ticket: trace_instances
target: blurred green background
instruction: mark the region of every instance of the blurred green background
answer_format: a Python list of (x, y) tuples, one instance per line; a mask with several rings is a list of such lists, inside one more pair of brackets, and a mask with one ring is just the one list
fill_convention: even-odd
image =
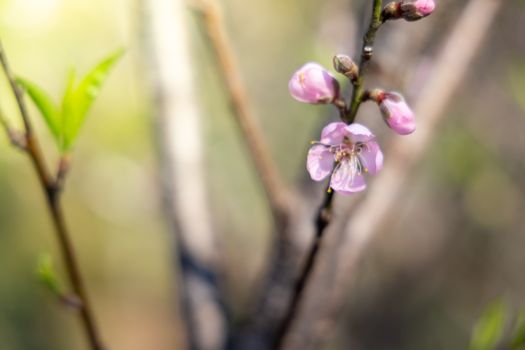
[[(398, 215), (388, 234), (380, 235), (366, 255), (353, 290), (349, 292), (347, 312), (339, 324), (336, 337), (326, 346), (331, 349), (467, 349), (472, 326), (487, 302), (502, 295), (517, 309), (525, 304), (525, 177), (525, 40), (525, 7), (522, 0), (507, 0), (459, 92), (447, 108), (445, 121), (436, 132), (435, 140), (411, 180), (411, 186), (399, 201)], [(173, 240), (163, 219), (152, 117), (152, 104), (142, 42), (142, 2), (128, 0), (0, 0), (0, 35), (14, 71), (46, 88), (57, 100), (63, 92), (68, 68), (73, 66), (83, 75), (94, 63), (120, 46), (128, 51), (110, 76), (92, 110), (76, 146), (64, 197), (65, 210), (102, 332), (111, 350), (177, 349), (181, 338), (176, 302), (176, 280), (170, 248)], [(281, 171), (290, 183), (307, 181), (312, 192), (322, 191), (322, 186), (305, 180), (304, 158), (310, 139), (315, 139), (322, 125), (330, 116), (327, 108), (305, 106), (290, 99), (286, 88), (291, 73), (306, 61), (315, 60), (329, 67), (333, 53), (354, 51), (364, 1), (262, 0), (223, 0), (227, 23), (252, 101)], [(4, 133), (0, 135), (0, 350), (85, 349), (85, 343), (75, 315), (62, 307), (34, 276), (39, 254), (50, 252), (60, 272), (61, 261), (42, 193), (28, 158), (10, 146)], [(212, 215), (219, 230), (227, 268), (227, 287), (236, 312), (241, 313), (262, 265), (269, 244), (270, 217), (245, 148), (233, 121), (212, 58), (193, 15), (188, 9), (199, 80), (205, 102), (207, 157)], [(460, 2), (441, 0), (436, 15), (404, 32), (430, 31), (419, 51), (397, 63), (399, 68), (416, 70), (421, 62), (432, 62), (448, 27), (457, 18)], [(35, 109), (30, 110), (47, 156), (54, 162), (57, 158), (53, 142)], [(14, 125), (20, 125), (5, 79), (0, 84), (0, 103)], [(375, 126), (380, 142), (385, 145), (391, 136), (376, 113), (360, 114), (360, 120)], [(391, 80), (389, 88), (409, 91), (409, 87)], [(379, 49), (378, 54), (386, 58), (390, 51)], [(386, 39), (377, 43), (388, 48)]]

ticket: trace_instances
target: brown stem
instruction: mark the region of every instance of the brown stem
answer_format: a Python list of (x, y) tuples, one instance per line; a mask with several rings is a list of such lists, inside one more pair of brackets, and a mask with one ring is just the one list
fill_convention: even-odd
[(57, 192), (61, 192), (63, 190), (65, 181), (70, 167), (70, 161), (71, 163), (70, 156), (67, 154), (63, 154), (60, 158), (58, 163), (57, 168), (55, 179), (55, 189)]
[(315, 265), (316, 258), (321, 247), (325, 229), (330, 223), (332, 214), (331, 211), (334, 195), (334, 193), (328, 185), (327, 189), (327, 193), (322, 204), (319, 209), (317, 214), (315, 236), (299, 276), (295, 284), (291, 300), (284, 318), (277, 332), (274, 345), (274, 349), (279, 349), (282, 347), (284, 339), (294, 319), (297, 314), (299, 305), (306, 287)]
[(5, 131), (8, 138), (13, 146), (23, 151), (27, 150), (26, 149), (26, 144), (25, 135), (14, 129), (11, 126), (8, 122), (3, 113), (4, 112), (0, 110), (0, 124)]
[(366, 33), (363, 38), (363, 42), (359, 66), (359, 75), (353, 84), (354, 86), (350, 106), (346, 116), (345, 121), (349, 124), (354, 121), (360, 106), (363, 101), (364, 92), (364, 74), (369, 62), (373, 55), (373, 47), (375, 40), (376, 34), (382, 24), (381, 15), (382, 0), (374, 0), (372, 15), (370, 24)]
[(202, 15), (208, 37), (215, 53), (220, 71), (228, 92), (234, 111), (234, 115), (247, 144), (253, 161), (259, 175), (269, 201), (272, 212), (276, 220), (280, 221), (287, 218), (290, 207), (290, 194), (280, 176), (276, 165), (271, 156), (256, 117), (252, 109), (236, 62), (235, 55), (228, 38), (219, 6), (215, 0), (201, 0), (197, 7)]
[(17, 84), (9, 65), (2, 45), (0, 41), (0, 61), (3, 69), (9, 81), (12, 90), (15, 96), (20, 114), (23, 120), (25, 131), (25, 150), (33, 164), (43, 191), (44, 190), (62, 255), (68, 276), (74, 292), (81, 300), (80, 314), (83, 326), (87, 334), (87, 336), (92, 350), (104, 350), (94, 319), (93, 312), (86, 294), (83, 279), (78, 264), (76, 256), (64, 218), (60, 201), (60, 192), (56, 182), (50, 174), (46, 167), (42, 152), (33, 131), (20, 87)]
[[(282, 323), (277, 333), (275, 349), (279, 349), (282, 345), (285, 337), (290, 328), (297, 313), (300, 303), (303, 298), (306, 287), (314, 269), (316, 260), (323, 240), (325, 229), (330, 223), (332, 215), (332, 207), (334, 196), (333, 192), (328, 185), (325, 197), (318, 211), (316, 222), (315, 238), (310, 247), (304, 264), (295, 286), (293, 295)], [(354, 89), (351, 104), (347, 114), (342, 119), (349, 124), (353, 122), (365, 94), (363, 87), (365, 70), (367, 62), (372, 58), (373, 46), (376, 34), (381, 24), (381, 12), (382, 0), (374, 0), (372, 11), (371, 20), (367, 31), (363, 39), (363, 46), (361, 58), (359, 66), (359, 75), (354, 84)]]

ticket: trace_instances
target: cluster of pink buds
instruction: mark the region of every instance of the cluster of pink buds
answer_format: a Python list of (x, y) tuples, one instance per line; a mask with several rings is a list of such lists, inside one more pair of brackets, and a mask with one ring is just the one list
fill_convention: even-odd
[[(292, 97), (301, 102), (312, 104), (333, 104), (339, 109), (342, 121), (328, 124), (323, 130), (319, 141), (314, 141), (308, 153), (307, 170), (314, 181), (322, 181), (330, 176), (330, 189), (342, 194), (349, 194), (365, 190), (366, 184), (363, 175), (368, 173), (373, 175), (379, 172), (383, 165), (383, 154), (373, 134), (367, 127), (354, 122), (355, 114), (351, 114), (351, 107), (340, 94), (340, 86), (338, 81), (329, 71), (319, 64), (311, 62), (303, 66), (294, 73), (289, 83), (289, 90)], [(401, 94), (376, 88), (363, 91), (358, 102), (372, 101), (376, 103), (387, 126), (399, 135), (407, 135), (413, 133), (416, 128), (415, 115)], [(427, 16), (434, 10), (435, 5), (433, 0), (402, 0), (392, 2), (386, 5), (381, 14), (381, 22), (402, 18), (408, 21), (414, 21)], [(359, 66), (348, 56), (339, 54), (333, 58), (334, 69), (348, 78), (355, 89), (362, 86), (362, 78)]]

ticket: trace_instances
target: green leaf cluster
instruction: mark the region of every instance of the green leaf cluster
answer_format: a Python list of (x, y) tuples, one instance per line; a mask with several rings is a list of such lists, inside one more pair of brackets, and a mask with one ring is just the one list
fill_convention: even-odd
[(44, 90), (35, 84), (23, 78), (17, 78), (17, 82), (26, 92), (42, 115), (61, 152), (65, 153), (69, 151), (73, 145), (85, 120), (91, 106), (98, 95), (103, 84), (113, 67), (123, 55), (124, 49), (119, 49), (101, 61), (93, 68), (89, 72), (86, 76), (77, 83), (75, 71), (73, 69), (69, 74), (66, 89), (62, 99), (62, 103), (59, 107)]

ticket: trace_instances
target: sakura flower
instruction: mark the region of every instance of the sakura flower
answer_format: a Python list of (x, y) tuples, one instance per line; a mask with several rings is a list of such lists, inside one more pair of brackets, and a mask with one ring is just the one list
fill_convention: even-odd
[(292, 97), (301, 102), (315, 104), (331, 103), (339, 96), (339, 84), (335, 77), (319, 64), (311, 62), (306, 64), (294, 73), (289, 83), (289, 90)]
[(371, 131), (364, 126), (356, 123), (348, 125), (342, 122), (335, 122), (328, 125), (323, 129), (320, 142), (314, 142), (308, 153), (307, 162), (307, 169), (312, 179), (319, 182), (331, 175), (330, 187), (337, 192), (345, 195), (363, 191), (366, 187), (364, 172), (374, 175), (380, 171), (383, 165), (383, 155)]
[(371, 98), (377, 102), (383, 117), (388, 126), (397, 133), (401, 135), (407, 135), (412, 133), (416, 130), (415, 115), (404, 99), (402, 95), (396, 92), (386, 92), (376, 89), (371, 92)]

